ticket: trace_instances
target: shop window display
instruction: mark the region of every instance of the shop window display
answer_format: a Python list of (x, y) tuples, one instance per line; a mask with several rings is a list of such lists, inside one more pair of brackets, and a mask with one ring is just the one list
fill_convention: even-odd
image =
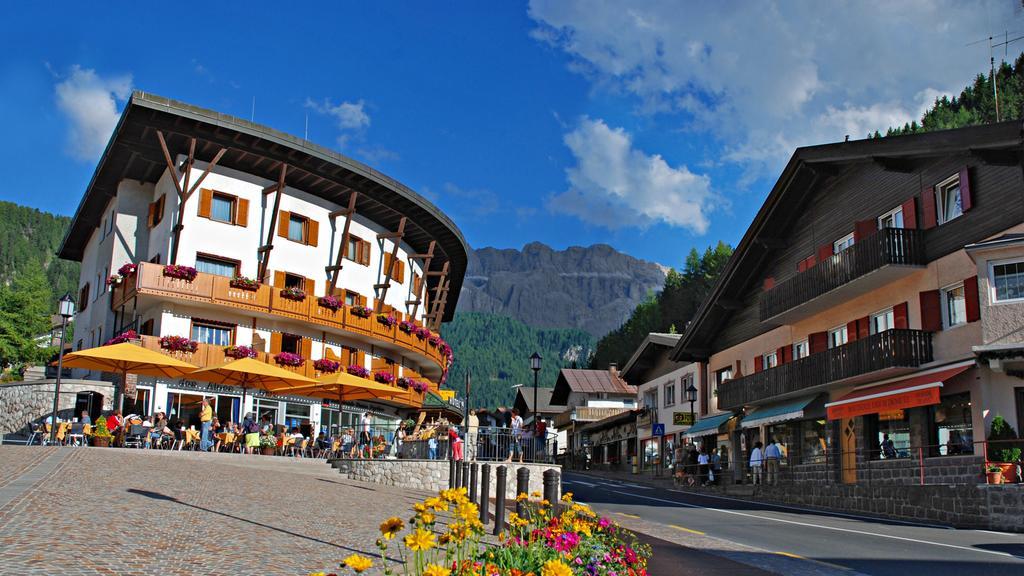
[(826, 462), (830, 443), (828, 420), (808, 420), (800, 423), (802, 431), (801, 456), (800, 461), (803, 464), (817, 464)]
[(940, 404), (930, 407), (932, 427), (929, 443), (934, 445), (931, 453), (943, 456), (954, 455), (967, 455), (974, 454), (970, 393), (966, 392), (942, 397)]

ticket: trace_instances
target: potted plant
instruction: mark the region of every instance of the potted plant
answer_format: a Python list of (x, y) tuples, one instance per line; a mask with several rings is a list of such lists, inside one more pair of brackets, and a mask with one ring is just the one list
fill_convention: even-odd
[(287, 287), (280, 290), (280, 297), (287, 299), (295, 301), (303, 301), (306, 297), (306, 293), (301, 289), (293, 287)]
[(104, 346), (109, 345), (127, 342), (139, 339), (138, 333), (134, 330), (128, 330), (121, 333), (104, 343)]
[(329, 359), (321, 359), (315, 360), (313, 364), (316, 370), (322, 373), (334, 373), (338, 371), (340, 367), (340, 363)]
[(128, 263), (121, 266), (117, 271), (118, 275), (122, 277), (122, 279), (127, 277), (135, 273), (137, 269), (137, 264)]
[(416, 380), (412, 380), (410, 384), (411, 388), (416, 392), (421, 394), (426, 392), (429, 388), (429, 385), (425, 382)]
[(277, 440), (275, 436), (271, 435), (260, 435), (260, 446), (262, 455), (271, 456), (275, 454), (277, 446)]
[(384, 384), (391, 384), (395, 381), (395, 377), (392, 373), (384, 371), (379, 371), (374, 374), (374, 380), (379, 383)]
[(229, 346), (224, 349), (224, 353), (226, 357), (237, 359), (252, 358), (257, 358), (257, 353), (252, 347), (242, 345), (244, 346)]
[(359, 305), (355, 305), (350, 308), (350, 312), (351, 314), (360, 318), (369, 318), (372, 314), (372, 310), (365, 306)]
[(413, 334), (417, 326), (412, 322), (408, 320), (404, 320), (399, 323), (398, 329), (404, 333), (409, 334)]
[(356, 365), (349, 365), (346, 370), (349, 374), (365, 378), (368, 378), (370, 374), (369, 370), (362, 366)]
[(432, 335), (428, 337), (428, 343), (433, 347), (438, 347), (441, 343), (441, 338), (437, 335)]
[(112, 275), (107, 278), (106, 283), (107, 287), (119, 285), (122, 281), (122, 277), (116, 274)]
[(198, 343), (188, 338), (180, 336), (165, 336), (160, 338), (160, 344), (161, 348), (172, 352), (193, 353), (197, 351), (198, 347)]
[(288, 352), (282, 352), (275, 355), (275, 362), (282, 366), (295, 367), (299, 367), (303, 365), (306, 360), (300, 355)]
[(342, 305), (339, 299), (333, 296), (328, 295), (326, 296), (319, 297), (317, 301), (319, 306), (326, 308), (332, 311), (337, 311)]
[(234, 288), (249, 291), (258, 291), (260, 286), (259, 282), (257, 280), (241, 276), (236, 276), (230, 280), (229, 285)]
[(193, 267), (178, 265), (166, 265), (163, 269), (163, 276), (183, 280), (190, 283), (197, 277), (198, 271)]
[(113, 436), (106, 426), (106, 418), (100, 417), (92, 428), (91, 437), (91, 442), (94, 447), (108, 447)]
[(987, 482), (989, 484), (1003, 484), (1002, 468), (999, 465), (993, 464), (988, 464), (985, 469)]
[(430, 330), (425, 327), (419, 326), (414, 329), (414, 333), (418, 339), (423, 340), (429, 338), (432, 334)]
[(996, 414), (991, 423), (987, 448), (988, 462), (1001, 468), (1003, 482), (1016, 482), (1016, 466), (1021, 457), (1021, 449), (1019, 445), (1017, 433), (1012, 426), (1008, 424), (1002, 416)]
[(399, 388), (408, 389), (414, 380), (406, 377), (401, 377), (397, 379), (396, 384)]
[(394, 327), (397, 323), (397, 319), (393, 316), (386, 314), (377, 314), (377, 322), (389, 328)]

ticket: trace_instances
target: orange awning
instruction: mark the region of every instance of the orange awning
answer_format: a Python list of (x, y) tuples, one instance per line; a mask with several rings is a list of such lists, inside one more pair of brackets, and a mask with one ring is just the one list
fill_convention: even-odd
[(827, 419), (833, 420), (936, 404), (940, 402), (940, 390), (944, 382), (967, 370), (970, 364), (925, 374), (913, 376), (885, 384), (858, 389), (832, 402), (825, 404), (827, 411)]

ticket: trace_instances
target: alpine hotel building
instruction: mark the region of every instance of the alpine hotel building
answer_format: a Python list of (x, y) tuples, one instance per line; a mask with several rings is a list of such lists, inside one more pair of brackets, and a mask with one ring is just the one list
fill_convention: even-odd
[[(301, 366), (283, 366), (311, 378), (318, 375), (314, 361), (324, 359), (389, 375), (402, 394), (388, 400), (345, 396), (346, 412), (334, 401), (250, 393), (241, 407), (241, 390), (194, 381), (130, 377), (126, 387), (125, 413), (175, 412), (187, 422), (195, 415), (201, 396), (212, 397), (219, 418), (236, 422), (253, 410), (287, 426), (345, 424), (364, 410), (388, 421), (420, 409), (426, 394), (451, 395), (438, 391), (453, 355), (437, 334), (440, 324), (452, 318), (467, 262), (467, 245), (455, 224), (422, 196), (371, 168), (316, 145), (251, 122), (138, 91), (130, 99), (79, 206), (58, 255), (82, 263), (74, 349), (98, 346), (129, 329), (137, 331), (145, 347), (170, 353), (168, 336), (196, 341), (196, 350), (180, 357), (203, 368), (225, 362), (228, 346), (249, 346), (262, 361), (274, 362), (282, 352), (301, 356)], [(335, 296), (337, 306), (323, 296)]]

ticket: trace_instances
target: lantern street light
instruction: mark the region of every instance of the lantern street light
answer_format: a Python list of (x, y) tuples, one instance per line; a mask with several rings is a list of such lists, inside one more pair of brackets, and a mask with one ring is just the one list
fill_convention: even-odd
[(62, 318), (61, 336), (59, 345), (57, 375), (56, 374), (53, 408), (51, 419), (51, 426), (50, 443), (56, 443), (56, 439), (58, 426), (58, 418), (57, 418), (62, 369), (62, 365), (65, 343), (66, 326), (69, 319), (73, 317), (75, 313), (75, 303), (70, 293), (66, 293), (59, 301), (59, 313)]
[(697, 398), (698, 389), (694, 385), (692, 381), (691, 381), (686, 389), (685, 388), (686, 397), (690, 405), (690, 411), (691, 421), (690, 425), (691, 427), (695, 424), (694, 405)]
[(542, 357), (535, 351), (530, 357), (530, 367), (533, 372), (534, 377), (533, 392), (533, 402), (532, 407), (533, 417), (534, 443), (536, 443), (536, 434), (538, 419), (539, 417), (537, 412), (538, 408), (538, 374), (541, 368), (541, 363)]

